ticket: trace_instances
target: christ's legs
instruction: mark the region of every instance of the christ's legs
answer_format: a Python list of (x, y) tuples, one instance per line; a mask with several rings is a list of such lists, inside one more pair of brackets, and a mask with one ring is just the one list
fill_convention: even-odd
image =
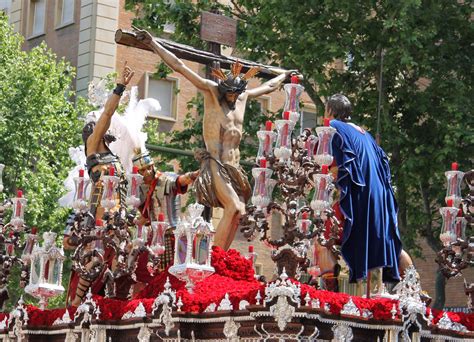
[(223, 179), (219, 171), (219, 167), (216, 162), (211, 162), (210, 168), (212, 175), (212, 179), (218, 200), (223, 205), (223, 216), (217, 227), (214, 243), (215, 245), (227, 250), (233, 242), (238, 226), (241, 215), (245, 212), (245, 205), (241, 201), (232, 186)]

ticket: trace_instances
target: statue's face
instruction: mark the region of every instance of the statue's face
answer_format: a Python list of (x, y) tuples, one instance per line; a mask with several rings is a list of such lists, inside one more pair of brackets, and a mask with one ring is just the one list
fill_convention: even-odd
[(237, 99), (237, 97), (240, 95), (237, 93), (226, 93), (225, 96), (226, 101), (229, 103), (235, 103)]
[(155, 176), (154, 167), (155, 166), (151, 165), (147, 167), (140, 170), (139, 171), (140, 175), (144, 176), (143, 177), (143, 182), (146, 184), (151, 184)]

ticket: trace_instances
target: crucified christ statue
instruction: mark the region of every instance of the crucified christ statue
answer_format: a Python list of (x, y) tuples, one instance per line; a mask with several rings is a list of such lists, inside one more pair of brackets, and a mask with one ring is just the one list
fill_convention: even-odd
[(246, 176), (239, 167), (240, 154), (239, 147), (242, 136), (242, 129), (246, 104), (248, 100), (271, 92), (277, 89), (281, 84), (293, 71), (286, 71), (267, 82), (253, 89), (247, 89), (248, 79), (252, 77), (258, 72), (258, 68), (252, 68), (244, 75), (239, 74), (243, 66), (237, 62), (233, 64), (231, 72), (226, 74), (220, 69), (213, 69), (212, 74), (219, 80), (216, 82), (202, 77), (190, 69), (177, 57), (158, 42), (147, 31), (138, 31), (136, 38), (149, 47), (173, 70), (181, 74), (200, 90), (204, 97), (203, 138), (207, 150), (196, 154), (197, 159), (201, 162), (200, 174), (195, 183), (197, 197), (199, 202), (211, 207), (222, 207), (224, 212), (216, 231), (215, 244), (225, 250), (229, 248), (235, 236), (241, 215), (245, 212), (245, 205), (251, 195), (251, 189)]

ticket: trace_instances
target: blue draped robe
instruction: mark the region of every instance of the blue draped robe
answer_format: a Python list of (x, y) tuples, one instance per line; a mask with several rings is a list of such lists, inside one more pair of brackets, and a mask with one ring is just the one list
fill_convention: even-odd
[(391, 184), (391, 176), (387, 156), (368, 132), (362, 133), (352, 125), (336, 120), (332, 120), (330, 125), (337, 130), (332, 142), (333, 152), (338, 168), (337, 186), (340, 190), (340, 206), (345, 219), (341, 251), (343, 257), (350, 269), (350, 281), (354, 282), (367, 277), (368, 270), (384, 267), (384, 281), (395, 281), (400, 279), (398, 268), (398, 261), (402, 248), (397, 223), (397, 205)]

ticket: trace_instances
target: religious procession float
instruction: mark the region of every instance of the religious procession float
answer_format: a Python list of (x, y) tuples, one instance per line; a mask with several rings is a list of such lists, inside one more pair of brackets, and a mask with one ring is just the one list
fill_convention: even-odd
[[(125, 69), (121, 80), (112, 93), (106, 93), (97, 85), (90, 88), (90, 101), (102, 108), (87, 115), (84, 146), (70, 151), (77, 164), (65, 184), (70, 193), (61, 200), (73, 210), (63, 239), (52, 232), (44, 232), (41, 237), (23, 220), (29, 197), (20, 190), (0, 205), (1, 256), (0, 299), (4, 305), (8, 299), (7, 286), (13, 267), (21, 268), (20, 285), (26, 294), (39, 299), (39, 307), (27, 305), (21, 297), (12, 311), (0, 313), (0, 338), (6, 341), (350, 341), (474, 341), (474, 314), (448, 312), (432, 309), (422, 291), (416, 269), (411, 264), (398, 274), (398, 262), (393, 260), (391, 276), (400, 280), (390, 294), (382, 288), (375, 294), (362, 297), (320, 289), (321, 267), (316, 245), (325, 249), (337, 259), (342, 255), (354, 272), (355, 281), (360, 279), (356, 265), (339, 245), (347, 238), (339, 211), (349, 214), (341, 196), (350, 196), (341, 189), (340, 210), (331, 204), (336, 186), (363, 176), (353, 158), (343, 156), (343, 163), (339, 163), (337, 147), (347, 142), (337, 122), (326, 119), (322, 127), (297, 131), (300, 114), (298, 99), (303, 90), (296, 75), (285, 74), (272, 83), (263, 86), (262, 91), (271, 91), (290, 76), (290, 82), (284, 85), (287, 98), (281, 119), (267, 123), (258, 133), (259, 148), (252, 171), (253, 190), (243, 183), (237, 187), (238, 169), (213, 155), (210, 139), (206, 141), (207, 153), (201, 152), (201, 171), (169, 176), (156, 170), (144, 144), (146, 139), (141, 131), (146, 114), (160, 106), (154, 99), (137, 100), (136, 91), (132, 89), (128, 106), (123, 115), (113, 115), (132, 73)], [(443, 220), (441, 239), (444, 246), (437, 259), (447, 277), (453, 277), (472, 264), (474, 237), (465, 235), (466, 226), (472, 224), (474, 181), (474, 171), (463, 173), (454, 165), (447, 173), (446, 207), (440, 209)], [(276, 272), (274, 279), (266, 280), (255, 272), (256, 254), (251, 246), (245, 256), (227, 246), (227, 242), (218, 242), (219, 231), (203, 215), (205, 207), (225, 200), (209, 190), (209, 181), (219, 193), (217, 174), (225, 180), (224, 187), (230, 184), (246, 208), (236, 223), (246, 238), (263, 240), (271, 250)], [(228, 74), (216, 67), (209, 85), (226, 94), (245, 94), (247, 80), (257, 72), (235, 61)], [(73, 274), (65, 308), (47, 309), (48, 300), (64, 292), (62, 278), (65, 248), (71, 249)], [(193, 184), (197, 189), (197, 202), (188, 206), (185, 214), (177, 219), (169, 201)], [(177, 58), (144, 33), (138, 40), (155, 50), (167, 64), (198, 82), (175, 62)], [(272, 239), (270, 216), (276, 212), (282, 217), (282, 237)], [(226, 110), (238, 113), (240, 99), (227, 96), (224, 101)], [(332, 170), (333, 164), (350, 171), (350, 177), (335, 176)], [(474, 291), (474, 285), (466, 283), (465, 291), (469, 298)], [(204, 126), (205, 140), (212, 136), (212, 127)], [(0, 173), (10, 166), (0, 165)]]

